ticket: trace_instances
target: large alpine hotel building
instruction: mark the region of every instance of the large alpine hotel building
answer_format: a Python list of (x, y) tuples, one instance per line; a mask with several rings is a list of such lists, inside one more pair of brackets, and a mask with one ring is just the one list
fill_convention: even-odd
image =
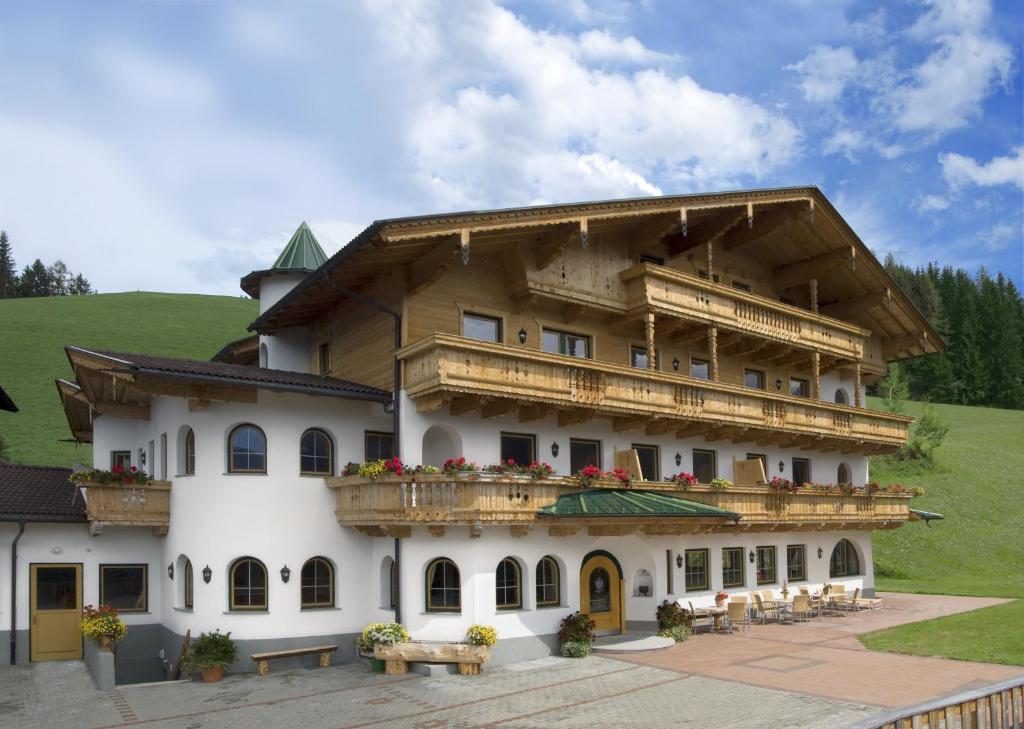
[[(252, 670), (251, 651), (336, 643), (351, 658), (355, 636), (367, 622), (399, 619), (416, 639), (460, 640), (473, 622), (498, 629), (495, 662), (550, 654), (561, 618), (576, 608), (589, 612), (604, 633), (651, 626), (662, 599), (709, 605), (715, 593), (839, 582), (873, 593), (871, 530), (896, 528), (914, 517), (906, 493), (869, 490), (869, 456), (893, 451), (906, 441), (909, 418), (865, 409), (864, 386), (883, 375), (888, 361), (940, 350), (944, 343), (819, 190), (811, 187), (583, 203), (376, 221), (329, 260), (303, 223), (273, 267), (242, 277), (241, 288), (261, 302), (252, 337), (228, 344), (208, 362), (66, 346), (74, 378), (56, 382), (74, 439), (93, 444), (94, 467), (137, 466), (156, 479), (140, 487), (67, 483), (66, 473), (22, 467), (23, 487), (50, 500), (0, 522), (0, 564), (14, 564), (0, 573), (0, 635), (17, 661), (80, 657), (79, 611), (83, 602), (116, 604), (130, 629), (118, 652), (119, 681), (159, 677), (158, 651), (173, 662), (186, 631), (229, 630), (242, 649), (234, 670)], [(478, 464), (549, 462), (557, 473), (547, 478), (491, 473), (343, 476), (345, 465), (395, 457), (411, 467), (461, 457)], [(571, 475), (589, 465), (623, 469), (631, 478), (582, 484)], [(805, 485), (794, 493), (766, 485), (775, 476)], [(695, 475), (695, 486), (671, 481), (680, 471)]]

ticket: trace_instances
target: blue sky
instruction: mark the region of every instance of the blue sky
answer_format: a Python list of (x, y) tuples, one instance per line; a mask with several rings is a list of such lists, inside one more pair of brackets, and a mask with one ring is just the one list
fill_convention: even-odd
[(368, 1), (364, 3), (146, 2), (7, 3), (0, 6), (0, 222), (12, 237), (18, 264), (60, 258), (103, 291), (152, 290), (236, 293), (240, 275), (270, 263), (299, 222), (307, 219), (330, 255), (375, 218), (453, 210), (656, 194), (818, 184), (877, 255), (891, 252), (911, 266), (930, 261), (1006, 272), (1021, 284), (1024, 254), (1024, 142), (1021, 50), (1024, 7), (1017, 2), (804, 0), (626, 3), (618, 0)]

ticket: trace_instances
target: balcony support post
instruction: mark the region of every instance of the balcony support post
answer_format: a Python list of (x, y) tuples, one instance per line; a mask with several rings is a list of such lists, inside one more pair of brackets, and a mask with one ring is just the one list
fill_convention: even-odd
[(708, 344), (711, 366), (711, 371), (710, 375), (712, 381), (719, 381), (719, 371), (717, 339), (718, 339), (717, 331), (717, 327), (712, 326), (708, 328)]
[(714, 281), (713, 272), (713, 244), (714, 238), (710, 238), (706, 245), (706, 257), (707, 279), (710, 283)]
[(656, 369), (655, 326), (655, 315), (652, 313), (647, 313), (645, 319), (645, 327), (647, 358), (647, 368), (652, 370)]
[(854, 368), (854, 404), (856, 408), (862, 408), (862, 375), (861, 364), (857, 363)]
[(811, 395), (814, 400), (822, 400), (821, 391), (821, 357), (819, 352), (815, 351), (812, 355), (812, 362), (813, 378), (812, 385), (813, 389)]
[(810, 294), (810, 303), (811, 311), (816, 314), (818, 313), (818, 283), (817, 278), (811, 278), (809, 282)]

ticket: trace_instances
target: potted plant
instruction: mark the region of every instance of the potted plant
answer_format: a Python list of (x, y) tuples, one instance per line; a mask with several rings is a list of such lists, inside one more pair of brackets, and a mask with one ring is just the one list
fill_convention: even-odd
[(597, 480), (601, 479), (604, 475), (600, 469), (593, 465), (588, 465), (578, 471), (575, 475), (581, 487), (588, 488), (592, 486)]
[(788, 586), (788, 580), (784, 580), (781, 592), (784, 602), (788, 600), (789, 593)]
[(711, 481), (710, 486), (716, 489), (725, 489), (730, 488), (734, 485), (730, 480), (718, 478), (716, 478)]
[(90, 604), (83, 608), (81, 627), (83, 636), (87, 639), (97, 642), (101, 651), (111, 651), (111, 643), (123, 639), (127, 632), (127, 628), (123, 621), (119, 618), (117, 610), (111, 606), (105, 605), (95, 608)]
[(681, 472), (671, 476), (670, 481), (681, 487), (684, 490), (688, 490), (690, 486), (697, 484), (698, 480), (695, 475), (685, 472)]
[(718, 591), (715, 595), (714, 599), (717, 607), (722, 607), (725, 602), (728, 598), (728, 594), (723, 591)]
[(476, 463), (466, 460), (463, 456), (456, 459), (448, 458), (442, 466), (443, 473), (448, 476), (455, 476), (461, 473), (474, 472), (480, 471)]
[(184, 661), (184, 665), (190, 670), (201, 669), (203, 682), (219, 682), (223, 677), (225, 668), (233, 663), (237, 657), (237, 646), (230, 638), (231, 633), (222, 634), (219, 629), (211, 632), (204, 632), (191, 643), (188, 654)]
[(548, 464), (543, 462), (533, 461), (527, 468), (527, 473), (532, 479), (537, 480), (548, 479), (554, 474), (555, 470), (553, 467)]
[(692, 626), (692, 615), (681, 607), (675, 602), (664, 600), (656, 611), (656, 615), (660, 631), (665, 631), (673, 629), (677, 627), (686, 627), (688, 628)]
[(612, 479), (618, 483), (616, 484), (624, 487), (628, 487), (631, 480), (629, 473), (625, 469), (619, 468), (614, 468), (611, 474)]
[(401, 623), (371, 623), (366, 626), (357, 640), (357, 648), (360, 655), (368, 658), (373, 672), (383, 672), (385, 668), (385, 661), (377, 658), (374, 653), (375, 645), (391, 645), (409, 640), (409, 633)]
[(114, 465), (110, 470), (98, 469), (85, 469), (73, 472), (68, 479), (75, 483), (82, 484), (96, 483), (101, 484), (118, 484), (123, 486), (136, 485), (144, 485), (152, 479), (150, 475), (134, 466), (127, 468), (120, 465)]
[(589, 655), (595, 635), (593, 631), (596, 626), (588, 614), (577, 611), (562, 619), (559, 632), (560, 652), (562, 656), (572, 658), (581, 658)]

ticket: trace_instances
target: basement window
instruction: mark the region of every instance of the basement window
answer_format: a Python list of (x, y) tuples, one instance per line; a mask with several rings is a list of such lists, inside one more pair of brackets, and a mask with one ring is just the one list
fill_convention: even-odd
[(100, 566), (99, 604), (116, 608), (120, 612), (145, 612), (148, 608), (147, 600), (148, 566), (144, 564), (109, 564)]

